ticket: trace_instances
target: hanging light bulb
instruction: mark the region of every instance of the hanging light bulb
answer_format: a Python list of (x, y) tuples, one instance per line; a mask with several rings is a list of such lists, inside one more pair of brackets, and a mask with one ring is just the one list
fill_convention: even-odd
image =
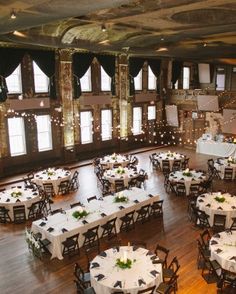
[(12, 9), (10, 16), (11, 19), (16, 19), (16, 13), (14, 9)]

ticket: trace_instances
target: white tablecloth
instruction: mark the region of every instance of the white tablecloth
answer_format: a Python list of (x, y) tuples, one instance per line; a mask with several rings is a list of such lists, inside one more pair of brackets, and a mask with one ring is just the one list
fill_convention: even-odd
[(222, 232), (212, 237), (210, 241), (211, 258), (212, 260), (216, 260), (220, 264), (222, 268), (231, 272), (236, 273), (236, 231), (232, 231), (231, 233), (226, 232)]
[(235, 179), (236, 175), (236, 163), (228, 163), (228, 159), (218, 159), (214, 164), (215, 168), (220, 172), (220, 175), (221, 179), (224, 179), (225, 168), (232, 168), (233, 170), (233, 177), (231, 178)]
[(197, 142), (197, 145), (196, 152), (199, 153), (207, 154), (216, 156), (227, 157), (231, 156), (235, 157), (236, 155), (236, 144), (230, 143), (224, 143), (217, 142), (210, 140), (203, 140), (199, 139)]
[[(28, 214), (29, 212), (28, 208), (32, 205), (32, 203), (36, 202), (40, 200), (40, 197), (37, 191), (33, 191), (32, 189), (20, 188), (12, 188), (4, 191), (0, 193), (0, 206), (4, 206), (7, 209), (9, 209), (9, 214), (12, 220), (13, 220), (13, 207), (16, 206), (24, 205), (25, 206), (26, 218), (28, 218)], [(21, 195), (17, 197), (13, 197), (11, 193), (15, 191), (15, 192), (18, 191), (22, 194)]]
[[(209, 219), (210, 226), (214, 225), (213, 224), (214, 214), (217, 214), (226, 215), (226, 228), (230, 227), (232, 223), (232, 217), (236, 217), (236, 196), (232, 196), (228, 193), (222, 194), (220, 194), (220, 196), (225, 198), (225, 202), (221, 203), (217, 202), (215, 199), (215, 197), (219, 196), (219, 193), (205, 193), (207, 194), (200, 195), (197, 200), (197, 206), (198, 206), (200, 210), (204, 211), (210, 216)], [(223, 209), (218, 209), (221, 208)]]
[(108, 181), (114, 185), (116, 179), (117, 180), (123, 180), (124, 182), (125, 187), (127, 187), (129, 182), (132, 178), (135, 178), (139, 176), (138, 172), (137, 172), (132, 169), (127, 168), (123, 168), (124, 172), (123, 174), (118, 173), (119, 168), (115, 168), (115, 169), (105, 171), (103, 177), (104, 175), (104, 178), (108, 180)]
[(52, 183), (54, 190), (55, 194), (59, 193), (58, 192), (59, 186), (61, 182), (62, 181), (66, 180), (70, 180), (71, 174), (72, 173), (68, 170), (67, 170), (60, 168), (52, 168), (44, 170), (43, 170), (35, 174), (33, 179), (32, 181), (38, 185), (42, 187), (44, 183)]
[[(119, 251), (116, 249), (109, 249), (105, 251), (106, 257), (97, 256), (92, 262), (92, 267), (93, 263), (97, 263), (101, 266), (95, 268), (90, 268), (91, 280), (91, 285), (94, 287), (96, 294), (109, 294), (115, 291), (121, 290), (125, 293), (137, 294), (138, 291), (155, 285), (159, 285), (162, 280), (162, 268), (161, 264), (152, 264), (151, 257), (154, 255), (148, 255), (149, 251), (143, 248), (139, 248), (134, 251), (132, 246), (125, 246), (119, 247)], [(135, 260), (132, 265), (131, 269), (121, 269), (116, 266), (116, 262), (117, 258), (123, 257), (125, 250), (127, 253), (127, 257), (132, 260)], [(121, 281), (122, 288), (118, 287), (113, 288), (117, 281)], [(100, 274), (104, 275), (104, 278), (99, 281), (98, 282), (96, 276)], [(139, 280), (142, 280), (146, 283), (139, 286)], [(150, 273), (154, 271), (154, 274)]]
[(173, 166), (174, 160), (179, 160), (184, 161), (185, 157), (184, 155), (179, 153), (166, 152), (162, 152), (158, 154), (154, 157), (154, 158), (158, 160), (160, 163), (162, 169), (162, 161), (164, 160), (168, 160), (170, 165), (170, 170), (172, 170)]
[(187, 195), (189, 195), (190, 191), (190, 188), (191, 184), (196, 184), (201, 182), (205, 180), (206, 178), (206, 176), (201, 172), (197, 172), (193, 170), (190, 170), (191, 176), (185, 176), (183, 175), (183, 171), (178, 171), (170, 173), (169, 178), (170, 181), (173, 182), (182, 182), (185, 184), (186, 194)]
[(123, 167), (126, 167), (128, 165), (129, 161), (129, 159), (125, 156), (118, 154), (114, 155), (109, 155), (105, 156), (100, 160), (100, 164), (101, 164), (107, 168), (110, 169), (112, 169), (114, 164), (119, 164)]
[[(130, 190), (126, 190), (122, 193), (130, 199), (127, 203), (114, 203), (114, 195), (106, 196), (103, 201), (99, 200), (94, 200), (89, 203), (86, 203), (85, 208), (90, 214), (86, 217), (87, 224), (83, 224), (82, 220), (76, 220), (71, 214), (79, 208), (75, 207), (67, 211), (63, 214), (61, 213), (50, 216), (49, 215), (47, 220), (38, 220), (32, 223), (32, 231), (35, 233), (39, 232), (42, 233), (43, 238), (46, 238), (52, 242), (49, 247), (49, 249), (52, 254), (52, 258), (63, 259), (62, 253), (63, 247), (61, 243), (68, 237), (80, 233), (79, 240), (79, 246), (83, 245), (84, 238), (81, 234), (91, 228), (97, 225), (103, 225), (109, 220), (117, 216), (117, 232), (119, 232), (121, 221), (118, 219), (134, 209), (136, 210), (140, 209), (142, 205), (151, 204), (155, 201), (159, 200), (159, 196), (150, 197), (148, 193), (141, 189), (135, 187)], [(47, 231), (49, 227), (55, 228), (51, 233)], [(104, 212), (107, 216), (103, 217), (100, 215)], [(99, 236), (101, 236), (102, 230), (101, 228), (99, 231)], [(62, 233), (63, 228), (69, 231)], [(39, 226), (43, 221), (45, 226)], [(124, 209), (119, 209), (120, 205), (124, 207)], [(133, 201), (138, 199), (139, 203)]]

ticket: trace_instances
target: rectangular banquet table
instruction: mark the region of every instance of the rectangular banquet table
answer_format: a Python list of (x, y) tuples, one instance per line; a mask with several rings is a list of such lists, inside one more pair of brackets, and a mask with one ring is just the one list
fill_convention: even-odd
[(228, 156), (236, 157), (236, 144), (223, 142), (218, 142), (211, 140), (203, 140), (199, 139), (197, 142), (197, 146), (196, 151), (198, 153), (206, 154), (223, 157), (230, 157)]
[[(131, 211), (140, 209), (144, 205), (151, 204), (155, 201), (159, 200), (159, 196), (152, 196), (151, 198), (149, 193), (143, 190), (135, 187), (130, 190), (124, 190), (123, 194), (130, 199), (127, 203), (114, 203), (114, 196), (110, 195), (103, 198), (105, 200), (95, 200), (85, 204), (85, 209), (90, 213), (86, 218), (87, 224), (83, 224), (83, 219), (77, 220), (71, 214), (78, 209), (77, 206), (62, 213), (58, 213), (47, 217), (47, 220), (41, 219), (32, 223), (32, 232), (35, 233), (41, 232), (42, 238), (46, 238), (52, 242), (49, 246), (49, 250), (52, 254), (51, 258), (63, 259), (62, 253), (63, 249), (62, 242), (66, 240), (66, 238), (74, 235), (80, 232), (79, 241), (79, 247), (83, 245), (84, 238), (82, 234), (91, 228), (97, 225), (102, 225), (112, 218), (117, 217), (116, 227), (117, 225), (117, 232), (119, 232), (120, 225), (121, 223), (119, 218)], [(101, 235), (103, 229), (99, 228), (99, 238)], [(54, 230), (50, 232), (48, 230), (51, 226)], [(119, 206), (123, 206), (125, 208), (120, 210)], [(103, 213), (107, 215), (104, 217), (100, 216)], [(63, 233), (62, 230), (66, 229), (67, 231)], [(139, 203), (134, 202), (137, 199)]]

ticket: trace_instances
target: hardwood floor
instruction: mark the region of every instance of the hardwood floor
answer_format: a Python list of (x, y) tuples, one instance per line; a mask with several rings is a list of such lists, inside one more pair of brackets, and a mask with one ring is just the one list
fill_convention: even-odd
[[(151, 193), (160, 195), (160, 199), (164, 199), (164, 216), (163, 223), (159, 220), (152, 220), (147, 223), (138, 225), (135, 229), (129, 233), (123, 233), (119, 235), (124, 245), (133, 240), (142, 240), (147, 243), (149, 249), (154, 249), (155, 245), (159, 243), (170, 249), (170, 253), (169, 262), (174, 256), (178, 257), (181, 267), (179, 272), (178, 289), (178, 293), (190, 294), (201, 293), (217, 293), (216, 284), (207, 284), (201, 276), (201, 270), (197, 270), (196, 264), (197, 254), (197, 250), (196, 241), (201, 231), (193, 227), (189, 221), (187, 215), (187, 202), (185, 198), (166, 193), (163, 186), (163, 176), (160, 172), (152, 171), (149, 161), (149, 155), (155, 151), (150, 151), (138, 154), (139, 166), (148, 172), (148, 178), (146, 186), (146, 190)], [(62, 262), (56, 259), (51, 260), (47, 257), (41, 261), (30, 254), (28, 250), (24, 235), (25, 225), (9, 225), (0, 224), (0, 294), (22, 293), (26, 294), (31, 293), (76, 293), (73, 281), (73, 265), (77, 261), (86, 269), (86, 260), (83, 252), (80, 257), (65, 258)], [(70, 204), (77, 201), (82, 200), (93, 195), (100, 195), (100, 191), (97, 187), (97, 180), (93, 170), (93, 166), (90, 165), (79, 168), (79, 175), (80, 187), (78, 191), (65, 197), (56, 197), (53, 207), (68, 209)], [(190, 157), (190, 168), (206, 169), (206, 162), (211, 156), (197, 154), (191, 150), (175, 148), (167, 148), (176, 151), (180, 151), (186, 154)], [(214, 181), (214, 190), (221, 189), (227, 190), (231, 193), (236, 194), (236, 186), (234, 182)], [(110, 247), (107, 242), (102, 241), (102, 248)], [(31, 225), (28, 221), (27, 225)]]

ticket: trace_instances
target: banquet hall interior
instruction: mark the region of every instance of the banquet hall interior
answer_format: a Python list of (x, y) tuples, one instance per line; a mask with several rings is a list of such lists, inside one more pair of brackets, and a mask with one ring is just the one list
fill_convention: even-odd
[(236, 3), (232, 0), (131, 0), (102, 1), (79, 0), (10, 1), (2, 0), (0, 4), (0, 251), (0, 293), (50, 293), (109, 294), (174, 293), (187, 294), (236, 293), (236, 32)]

